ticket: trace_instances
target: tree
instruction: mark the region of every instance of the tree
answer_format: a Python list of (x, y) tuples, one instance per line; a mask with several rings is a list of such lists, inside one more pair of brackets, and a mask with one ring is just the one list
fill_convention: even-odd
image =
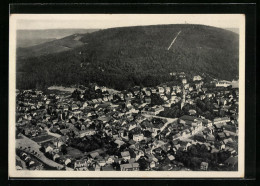
[(137, 162), (139, 163), (139, 167), (141, 171), (143, 171), (147, 169), (149, 165), (145, 158), (144, 157), (140, 157), (142, 158), (139, 158)]
[(120, 164), (117, 162), (113, 162), (112, 164), (113, 168), (117, 170), (118, 172), (120, 169)]
[(231, 153), (228, 151), (220, 151), (218, 154), (218, 158), (220, 162), (221, 163), (222, 163), (226, 160), (231, 156)]
[(61, 146), (61, 151), (63, 155), (67, 154), (67, 149), (65, 144), (64, 144), (62, 145)]
[(198, 153), (197, 149), (195, 145), (191, 145), (189, 148), (189, 152), (190, 152), (192, 156), (197, 156), (198, 154)]
[(192, 157), (191, 160), (191, 162), (190, 167), (194, 170), (199, 169), (201, 162), (201, 160), (200, 159), (196, 157)]
[(157, 94), (152, 94), (151, 97), (151, 105), (162, 105), (164, 102), (162, 98)]

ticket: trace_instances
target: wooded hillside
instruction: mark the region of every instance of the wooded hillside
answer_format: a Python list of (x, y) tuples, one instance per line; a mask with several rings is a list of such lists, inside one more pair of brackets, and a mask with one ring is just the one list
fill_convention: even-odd
[[(71, 50), (53, 54), (41, 55), (34, 57), (24, 57), (24, 59), (17, 59), (17, 88), (21, 89), (33, 88), (41, 86), (49, 86), (55, 84), (60, 85), (83, 84), (93, 82), (117, 89), (125, 89), (135, 85), (152, 86), (171, 80), (170, 72), (182, 71), (196, 74), (206, 73), (212, 76), (220, 79), (231, 80), (238, 76), (239, 39), (238, 35), (230, 31), (218, 28), (206, 26), (185, 24), (186, 25), (163, 25), (149, 26), (127, 27), (107, 29), (87, 34), (83, 34), (77, 42), (82, 43)], [(181, 31), (169, 50), (167, 50), (173, 40), (179, 31)], [(51, 49), (56, 48), (52, 46)]]

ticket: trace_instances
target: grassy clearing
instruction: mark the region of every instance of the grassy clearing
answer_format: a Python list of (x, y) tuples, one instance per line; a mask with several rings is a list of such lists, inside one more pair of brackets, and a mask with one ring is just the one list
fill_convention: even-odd
[(43, 136), (39, 136), (32, 138), (31, 139), (36, 142), (39, 143), (45, 143), (43, 142), (52, 141), (50, 140), (54, 139), (54, 137), (49, 135), (45, 135)]
[(79, 158), (83, 157), (84, 155), (81, 151), (75, 148), (71, 147), (67, 147), (67, 156), (75, 157), (76, 159)]

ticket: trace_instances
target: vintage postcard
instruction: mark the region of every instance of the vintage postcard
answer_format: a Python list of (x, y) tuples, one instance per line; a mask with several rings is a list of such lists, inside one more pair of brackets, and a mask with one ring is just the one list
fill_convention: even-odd
[(72, 178), (123, 178), (244, 178), (245, 94), (245, 16), (241, 14), (10, 14), (9, 63), (9, 178), (47, 178), (51, 177)]

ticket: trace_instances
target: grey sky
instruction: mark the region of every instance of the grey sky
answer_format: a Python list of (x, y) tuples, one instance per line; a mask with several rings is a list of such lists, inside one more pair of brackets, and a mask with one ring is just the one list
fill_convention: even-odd
[(96, 28), (106, 28), (117, 27), (130, 26), (145, 25), (168, 24), (182, 24), (186, 23), (193, 24), (200, 24), (207, 25), (224, 28), (238, 28), (242, 21), (244, 21), (244, 16), (240, 14), (209, 14), (205, 15), (201, 14), (62, 14), (24, 14), (22, 15), (16, 14), (11, 16), (11, 20), (13, 17), (16, 21), (16, 29), (41, 29), (74, 28), (83, 28), (87, 29)]

